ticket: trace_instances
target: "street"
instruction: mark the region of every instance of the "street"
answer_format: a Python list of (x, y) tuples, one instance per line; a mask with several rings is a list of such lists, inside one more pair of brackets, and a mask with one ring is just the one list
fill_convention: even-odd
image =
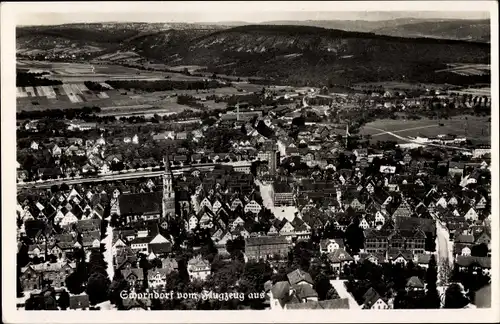
[(259, 186), (261, 196), (263, 200), (263, 206), (271, 210), (274, 208), (274, 204), (272, 196), (272, 186), (270, 185), (265, 185), (260, 181), (256, 179), (255, 184)]
[(106, 233), (106, 236), (104, 240), (105, 246), (104, 259), (107, 263), (107, 273), (110, 280), (112, 281), (114, 276), (113, 255), (112, 246), (113, 234), (113, 230), (111, 226), (109, 220)]
[(361, 309), (361, 307), (356, 301), (352, 295), (347, 291), (345, 286), (344, 284), (345, 280), (330, 280), (331, 285), (333, 286), (339, 295), (340, 298), (347, 298), (349, 301), (349, 309)]

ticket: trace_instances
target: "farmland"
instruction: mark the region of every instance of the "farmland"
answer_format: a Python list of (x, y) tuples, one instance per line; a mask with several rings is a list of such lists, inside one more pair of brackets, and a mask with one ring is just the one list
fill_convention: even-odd
[(436, 71), (437, 72), (449, 72), (464, 76), (483, 75), (490, 75), (490, 64), (473, 64), (455, 63), (452, 64), (447, 64), (449, 68)]
[[(489, 143), (491, 140), (491, 124), (488, 120), (488, 117), (464, 116), (458, 116), (448, 119), (434, 120), (423, 118), (419, 120), (403, 120), (381, 119), (368, 123), (361, 128), (360, 134), (365, 135), (371, 135), (373, 141), (395, 141), (403, 143), (404, 141), (400, 140), (389, 134), (381, 132), (380, 129), (390, 132), (396, 133), (401, 136), (405, 137), (412, 136), (422, 136), (433, 137), (442, 134), (453, 134), (459, 136), (465, 136), (471, 140), (483, 143)], [(440, 122), (444, 126), (439, 126)]]
[(48, 72), (47, 78), (61, 81), (67, 83), (81, 83), (85, 81), (103, 82), (107, 80), (145, 80), (149, 81), (169, 79), (175, 81), (192, 81), (203, 80), (203, 77), (186, 75), (178, 73), (154, 71), (146, 71), (134, 68), (111, 64), (94, 64), (90, 63), (86, 64), (78, 63), (51, 62), (31, 61), (19, 61), (17, 67), (33, 72)]

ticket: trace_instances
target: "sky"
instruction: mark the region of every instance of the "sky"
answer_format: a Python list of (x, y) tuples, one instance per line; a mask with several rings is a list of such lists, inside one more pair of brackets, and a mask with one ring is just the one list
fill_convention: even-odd
[[(385, 20), (401, 18), (442, 19), (490, 19), (488, 8), (477, 3), (472, 4), (465, 1), (453, 2), (453, 11), (450, 10), (450, 2), (432, 2), (432, 6), (417, 1), (413, 2), (389, 2), (386, 6), (380, 1), (365, 2), (362, 6), (357, 2), (344, 3), (340, 2), (305, 2), (301, 1), (291, 2), (268, 2), (263, 6), (263, 2), (210, 2), (158, 2), (154, 3), (148, 2), (141, 3), (133, 2), (111, 3), (104, 2), (98, 6), (84, 2), (76, 3), (66, 7), (64, 1), (53, 5), (36, 6), (32, 3), (28, 6), (19, 5), (20, 11), (16, 16), (17, 25), (53, 25), (71, 23), (115, 22), (145, 22), (158, 23), (181, 22), (187, 23), (236, 21), (254, 23), (277, 20)], [(394, 11), (380, 11), (382, 8)]]

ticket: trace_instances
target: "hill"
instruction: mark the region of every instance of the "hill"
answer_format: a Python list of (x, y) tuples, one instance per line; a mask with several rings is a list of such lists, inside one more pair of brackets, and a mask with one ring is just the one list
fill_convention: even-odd
[[(458, 40), (464, 40), (478, 42), (490, 42), (490, 20), (441, 19), (397, 18), (399, 19), (381, 20), (374, 21), (364, 20), (307, 20), (303, 21), (293, 20), (285, 20), (269, 21), (258, 24), (261, 25), (279, 25), (300, 26), (317, 27), (329, 29), (336, 29), (348, 31), (363, 32), (371, 32), (381, 35), (403, 37), (421, 37)], [(237, 22), (229, 22), (211, 23), (220, 26), (231, 27), (251, 25), (251, 23), (239, 21)]]
[[(154, 60), (170, 65), (191, 65), (204, 66), (210, 72), (271, 78), (284, 83), (311, 85), (330, 83), (346, 84), (360, 82), (402, 80), (410, 82), (427, 82), (460, 84), (480, 82), (489, 82), (489, 76), (468, 77), (446, 72), (436, 73), (435, 71), (447, 68), (446, 63), (477, 63), (490, 64), (490, 44), (481, 43), (423, 38), (403, 38), (306, 26), (251, 25), (219, 30), (203, 29), (163, 30), (142, 34), (136, 30), (113, 31), (111, 35), (98, 37), (99, 33), (105, 33), (102, 28), (96, 31), (80, 34), (72, 30), (69, 35), (58, 32), (31, 33), (30, 37), (41, 40), (40, 34), (68, 39), (79, 44), (95, 43), (107, 51), (132, 51), (149, 60)], [(18, 42), (28, 37), (26, 33), (22, 33)], [(33, 48), (37, 47), (36, 42), (29, 45)], [(100, 40), (107, 39), (106, 43)]]
[(490, 43), (490, 20), (441, 20), (439, 21), (433, 21), (413, 22), (405, 24), (400, 24), (393, 26), (389, 26), (373, 29), (372, 32), (382, 35), (387, 35), (401, 37), (428, 37), (444, 39), (449, 39), (484, 42)]
[(346, 83), (374, 81), (400, 80), (404, 79), (412, 82), (463, 83), (465, 78), (449, 73), (434, 73), (438, 68), (452, 62), (489, 63), (489, 48), (487, 44), (431, 39), (411, 39), (382, 36), (366, 33), (360, 33), (301, 26), (268, 26), (254, 25), (234, 28), (216, 32), (190, 41), (188, 46), (182, 46), (176, 50), (175, 60), (166, 63), (207, 66), (210, 72), (238, 75), (248, 75), (260, 77), (271, 77), (289, 84)]

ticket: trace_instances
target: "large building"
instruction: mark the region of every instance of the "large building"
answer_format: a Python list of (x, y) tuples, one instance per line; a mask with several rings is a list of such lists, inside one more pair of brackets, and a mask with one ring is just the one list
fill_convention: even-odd
[(245, 253), (248, 259), (256, 259), (254, 260), (271, 258), (277, 255), (282, 257), (286, 257), (291, 247), (291, 245), (284, 236), (262, 236), (260, 237), (250, 237), (246, 239), (245, 244)]
[(173, 183), (173, 174), (170, 168), (170, 163), (167, 155), (165, 162), (165, 170), (162, 176), (163, 184), (163, 191), (123, 194), (119, 196), (117, 204), (117, 213), (118, 215), (126, 218), (127, 223), (131, 223), (143, 220), (149, 220), (158, 219), (162, 217), (169, 219), (173, 218), (176, 214), (176, 208), (175, 193)]
[(290, 206), (294, 204), (294, 198), (293, 189), (288, 182), (275, 182), (273, 185), (273, 195), (274, 205), (277, 206)]

